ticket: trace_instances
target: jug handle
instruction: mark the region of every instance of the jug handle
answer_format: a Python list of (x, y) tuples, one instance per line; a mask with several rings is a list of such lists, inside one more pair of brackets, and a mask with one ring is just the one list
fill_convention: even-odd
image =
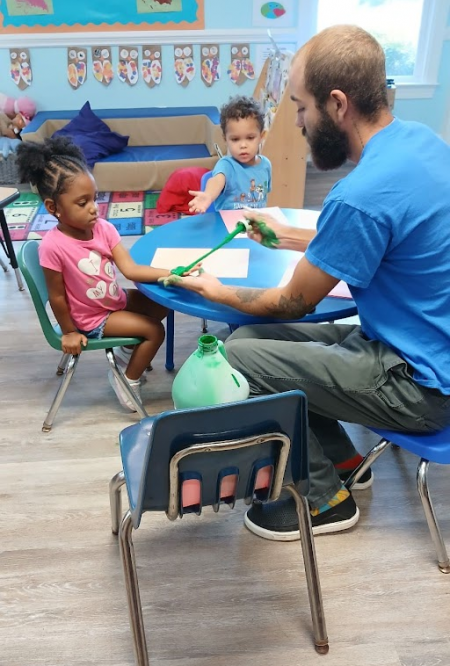
[(225, 359), (225, 360), (229, 361), (228, 360), (224, 344), (221, 340), (218, 340), (218, 349), (219, 351)]

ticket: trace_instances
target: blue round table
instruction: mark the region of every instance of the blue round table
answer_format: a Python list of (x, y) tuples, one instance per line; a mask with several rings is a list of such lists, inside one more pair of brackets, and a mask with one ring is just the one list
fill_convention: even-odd
[[(228, 232), (219, 213), (208, 213), (181, 219), (157, 228), (138, 239), (129, 252), (137, 264), (150, 265), (157, 248), (211, 248), (221, 242)], [(157, 283), (136, 283), (137, 288), (152, 300), (170, 309), (172, 313), (168, 318), (166, 348), (166, 369), (173, 370), (173, 311), (238, 326), (248, 324), (276, 322), (273, 318), (253, 316), (224, 305), (206, 300), (198, 294), (179, 288), (167, 288)], [(298, 257), (298, 253), (286, 250), (282, 251), (271, 250), (247, 238), (234, 238), (225, 248), (249, 248), (249, 261), (247, 278), (221, 278), (223, 284), (257, 288), (267, 288), (277, 286), (294, 257)], [(316, 307), (314, 312), (304, 317), (301, 322), (325, 322), (352, 316), (358, 313), (354, 300), (334, 297), (325, 297)], [(302, 227), (302, 210), (283, 209), (284, 214), (292, 226)]]

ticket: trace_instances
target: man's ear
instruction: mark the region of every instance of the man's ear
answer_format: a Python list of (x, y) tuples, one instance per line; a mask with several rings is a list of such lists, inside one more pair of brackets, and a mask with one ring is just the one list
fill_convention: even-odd
[(331, 116), (335, 122), (341, 123), (344, 119), (347, 113), (348, 109), (348, 100), (346, 95), (340, 89), (335, 89), (330, 92), (330, 97), (328, 103), (328, 111)]
[(56, 216), (56, 205), (53, 199), (49, 198), (44, 199), (44, 205), (47, 211), (51, 214), (55, 216)]

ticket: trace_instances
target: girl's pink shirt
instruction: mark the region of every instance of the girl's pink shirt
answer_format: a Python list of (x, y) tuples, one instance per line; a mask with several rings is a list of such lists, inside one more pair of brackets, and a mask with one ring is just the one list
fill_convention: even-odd
[(121, 242), (119, 234), (113, 225), (105, 220), (99, 219), (93, 228), (93, 238), (89, 240), (78, 240), (65, 235), (55, 227), (44, 236), (39, 248), (39, 259), (42, 267), (61, 273), (63, 277), (70, 314), (77, 328), (84, 331), (89, 331), (97, 327), (111, 311), (124, 310), (127, 300), (126, 293), (116, 282), (116, 271), (112, 255), (113, 248)]

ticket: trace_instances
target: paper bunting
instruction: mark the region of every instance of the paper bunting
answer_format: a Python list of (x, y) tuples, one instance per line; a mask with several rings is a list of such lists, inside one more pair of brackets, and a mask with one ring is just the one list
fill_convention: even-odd
[(195, 64), (193, 58), (193, 45), (174, 45), (174, 64), (175, 78), (177, 83), (185, 87), (192, 81), (195, 75)]
[(136, 84), (139, 78), (138, 61), (138, 51), (136, 47), (123, 46), (119, 46), (119, 61), (117, 71), (119, 80), (122, 82), (132, 86)]
[(151, 88), (161, 83), (162, 75), (161, 53), (162, 51), (161, 45), (144, 45), (142, 48), (142, 76), (146, 84)]
[(76, 47), (69, 47), (67, 51), (68, 62), (67, 71), (68, 80), (72, 88), (76, 89), (82, 86), (86, 79), (87, 53), (87, 49)]
[(92, 69), (94, 77), (96, 80), (106, 86), (110, 84), (113, 79), (114, 75), (112, 63), (111, 51), (110, 47), (100, 46), (94, 46), (92, 49)]
[(250, 59), (250, 48), (249, 44), (231, 44), (231, 62), (227, 71), (230, 80), (237, 85), (242, 85), (246, 79), (255, 79), (255, 74), (254, 67)]
[(29, 50), (26, 48), (20, 48), (16, 49), (10, 49), (10, 75), (15, 84), (22, 90), (26, 89), (32, 82), (32, 71)]
[(201, 46), (201, 76), (204, 83), (209, 87), (219, 80), (221, 75), (220, 68), (220, 59), (219, 44), (206, 44)]

